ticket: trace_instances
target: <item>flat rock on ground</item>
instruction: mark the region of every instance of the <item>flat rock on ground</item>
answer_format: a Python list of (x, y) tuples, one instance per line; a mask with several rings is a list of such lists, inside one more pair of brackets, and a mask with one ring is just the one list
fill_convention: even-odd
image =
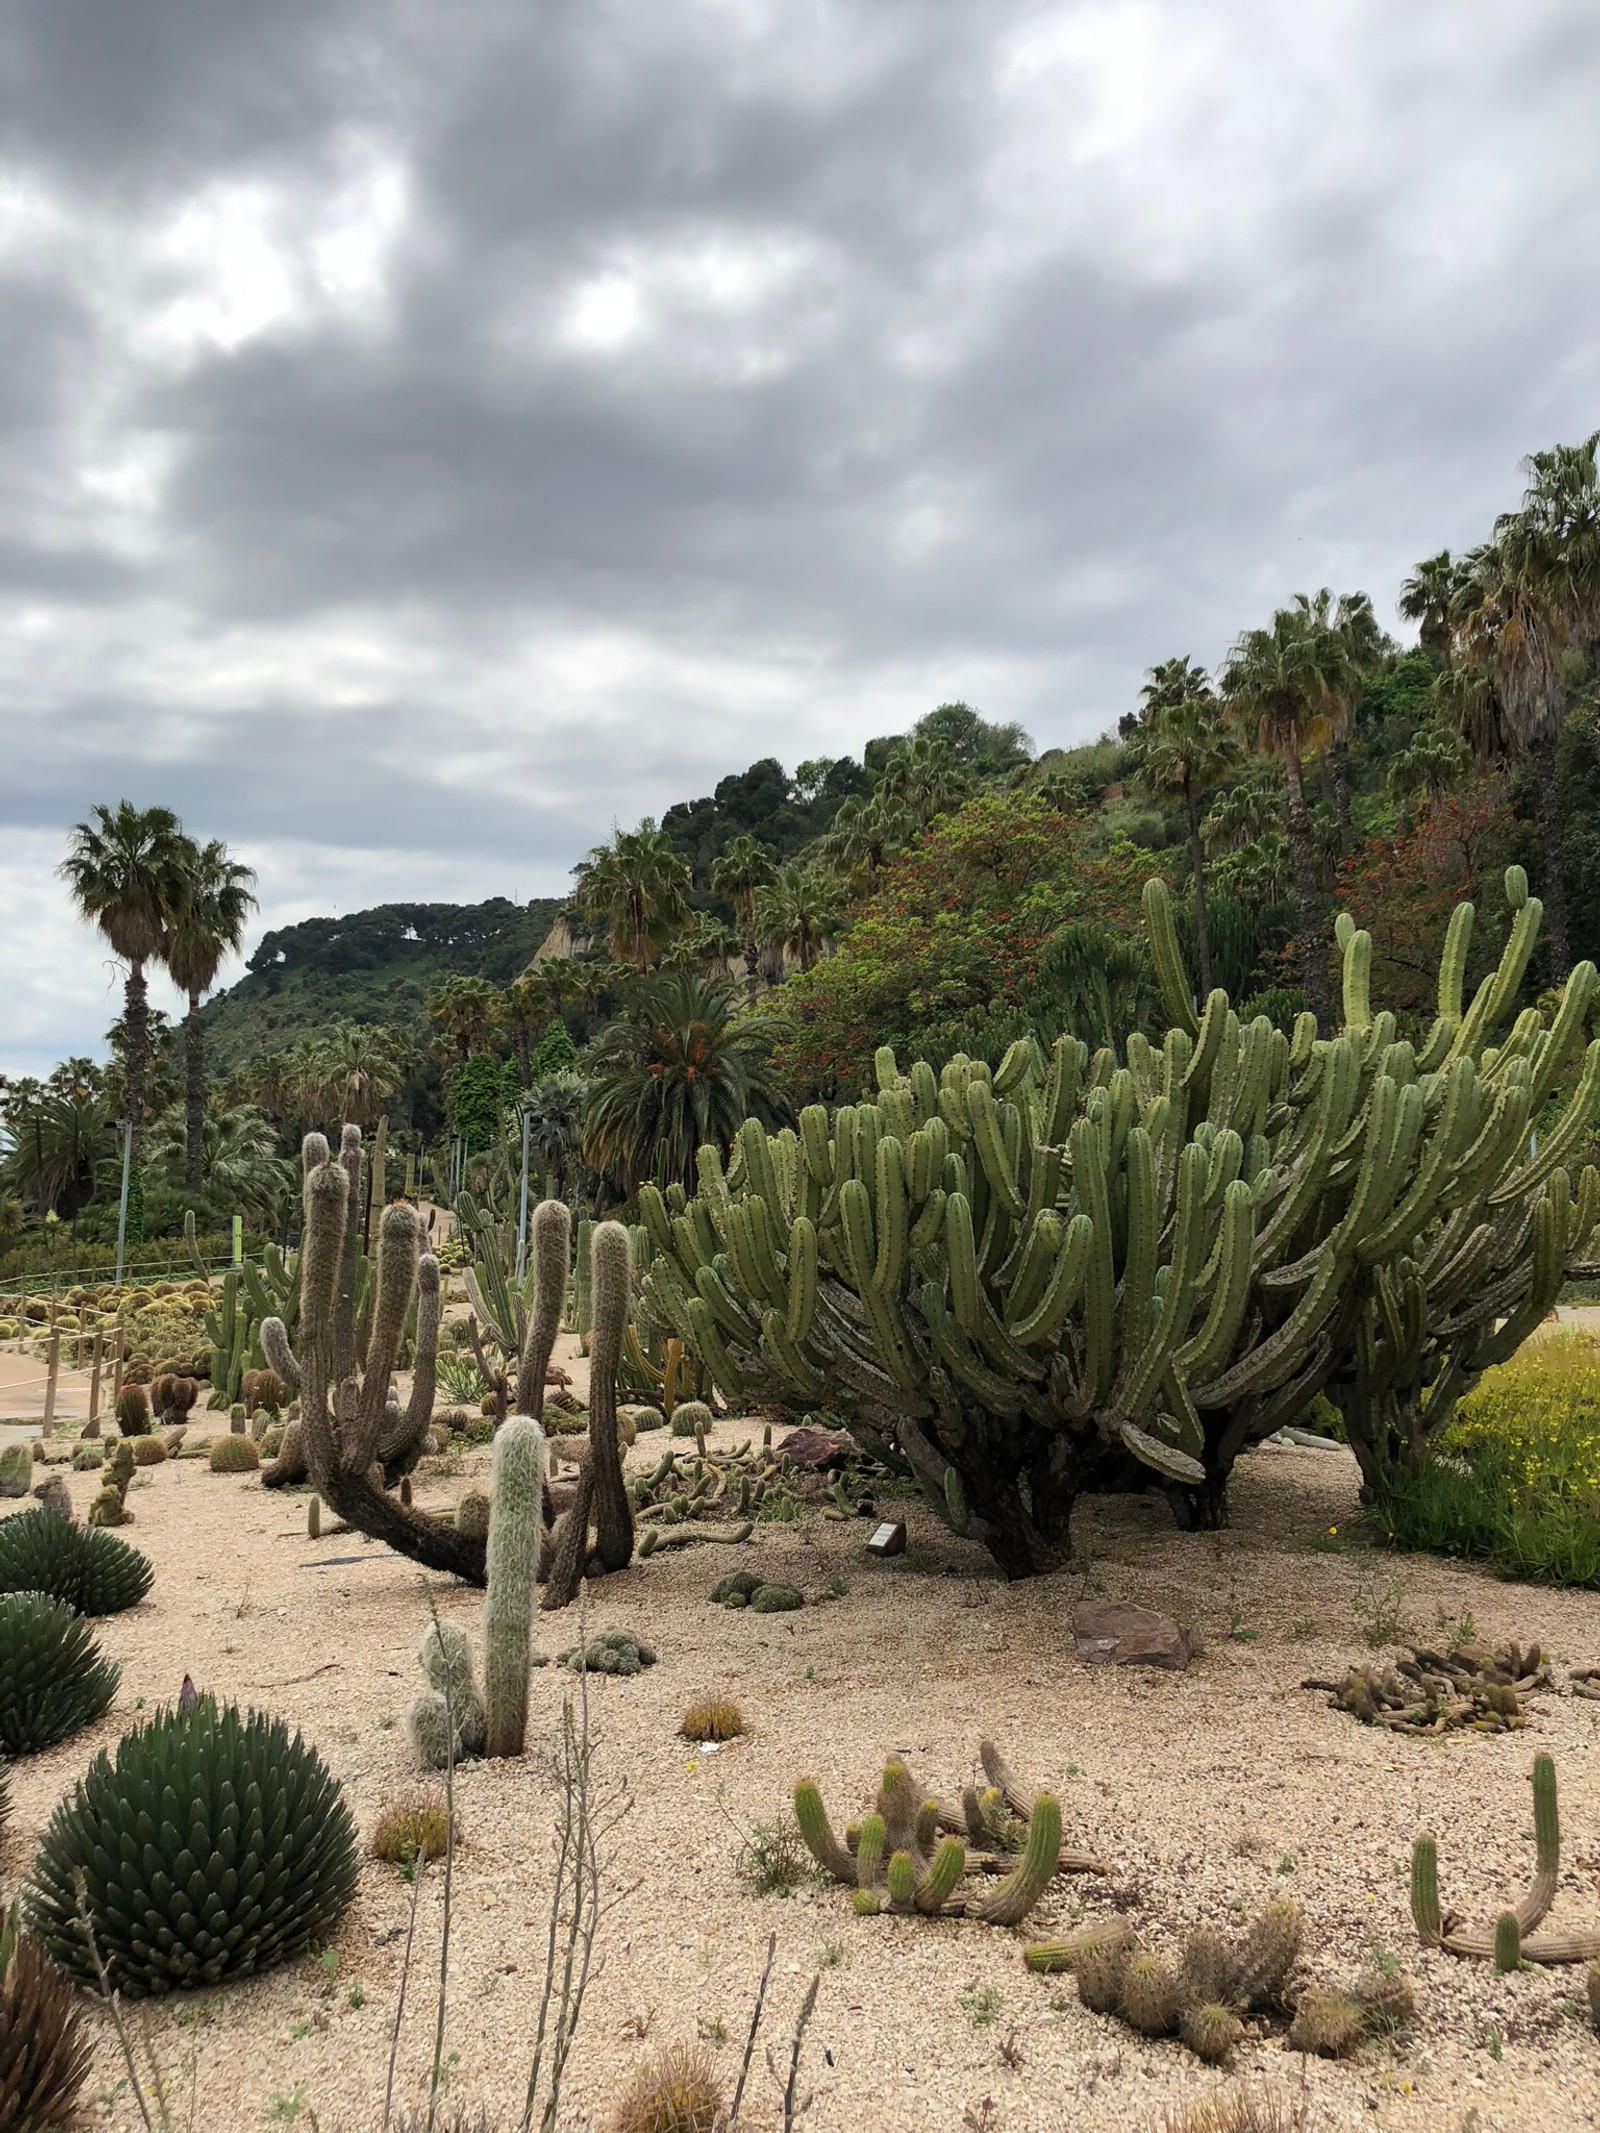
[(1077, 1658), (1091, 1665), (1144, 1665), (1171, 1671), (1186, 1671), (1191, 1659), (1191, 1640), (1187, 1631), (1170, 1617), (1154, 1609), (1113, 1600), (1080, 1606), (1073, 1617)]

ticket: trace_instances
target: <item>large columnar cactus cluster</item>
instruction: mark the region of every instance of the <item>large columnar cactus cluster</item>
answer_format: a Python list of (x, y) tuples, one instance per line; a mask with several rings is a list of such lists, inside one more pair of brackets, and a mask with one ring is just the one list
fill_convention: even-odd
[(1325, 1037), (1307, 1012), (1289, 1037), (1262, 1015), (1245, 1024), (1218, 990), (1195, 1015), (1163, 884), (1148, 885), (1145, 917), (1170, 1026), (1159, 1048), (1135, 1033), (1121, 1058), (1062, 1035), (1046, 1057), (1030, 1037), (1013, 1044), (997, 1070), (959, 1055), (941, 1072), (879, 1052), (874, 1100), (802, 1112), (797, 1133), (745, 1123), (726, 1171), (714, 1146), (700, 1150), (698, 1192), (642, 1190), (647, 1309), (685, 1341), (730, 1398), (828, 1404), (871, 1451), (912, 1473), (955, 1530), (981, 1541), (1012, 1576), (1059, 1566), (1078, 1494), (1153, 1482), (1167, 1489), (1185, 1523), (1217, 1523), (1234, 1459), (1324, 1392), (1339, 1408), (1369, 1484), (1417, 1457), (1460, 1395), (1537, 1326), (1600, 1217), (1600, 1174), (1569, 1170), (1600, 1102), (1600, 1041), (1592, 1044), (1558, 1118), (1543, 1115), (1580, 1046), (1597, 974), (1588, 962), (1574, 969), (1551, 1015), (1529, 1007), (1510, 1020), (1537, 936), (1540, 908), (1515, 868), (1506, 879), (1514, 920), (1500, 961), (1463, 1005), (1473, 907), (1455, 910), (1441, 960), (1437, 1020), (1418, 1043), (1370, 1003), (1371, 937), (1341, 918), (1344, 1026)]

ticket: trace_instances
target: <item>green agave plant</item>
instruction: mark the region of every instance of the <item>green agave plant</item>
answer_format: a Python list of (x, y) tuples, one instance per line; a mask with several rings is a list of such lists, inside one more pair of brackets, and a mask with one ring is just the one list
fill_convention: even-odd
[(78, 1526), (43, 1508), (27, 1511), (0, 1524), (0, 1593), (40, 1592), (63, 1601), (84, 1616), (104, 1616), (134, 1607), (144, 1596), (153, 1581), (153, 1569), (141, 1552), (102, 1529)]
[(86, 1621), (66, 1602), (38, 1592), (0, 1594), (0, 1754), (15, 1756), (42, 1751), (94, 1721), (109, 1707), (120, 1679), (120, 1667), (104, 1658)]
[(74, 2124), (76, 2100), (88, 2074), (92, 2058), (92, 2044), (75, 2004), (71, 1983), (49, 1964), (34, 1941), (18, 1936), (15, 1908), (9, 1915), (0, 1914), (0, 2126), (7, 2133), (45, 2133)]
[(356, 1830), (340, 1787), (315, 1750), (274, 1717), (190, 1695), (122, 1738), (113, 1755), (101, 1752), (73, 1793), (59, 1804), (42, 1838), (30, 1899), (31, 1927), (51, 1957), (81, 1982), (138, 1998), (249, 1976), (291, 1958), (332, 1930), (353, 1896), (358, 1870)]

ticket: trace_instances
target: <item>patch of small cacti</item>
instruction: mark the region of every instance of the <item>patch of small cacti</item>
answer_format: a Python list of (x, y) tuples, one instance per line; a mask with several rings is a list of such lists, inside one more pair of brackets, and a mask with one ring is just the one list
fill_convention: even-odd
[(1289, 2048), (1333, 2058), (1348, 2056), (1367, 2036), (1395, 2028), (1414, 2012), (1414, 1990), (1404, 1974), (1372, 1968), (1347, 1987), (1313, 1984), (1296, 1993), (1290, 1983), (1302, 1951), (1305, 1923), (1298, 1907), (1284, 1899), (1268, 1903), (1241, 1933), (1231, 1935), (1204, 1923), (1190, 1932), (1175, 1963), (1152, 1951), (1124, 1918), (1093, 1924), (1066, 1938), (1036, 1942), (1025, 1950), (1025, 1965), (1034, 1974), (1074, 1973), (1081, 2002), (1093, 2012), (1118, 2016), (1142, 2036), (1175, 2036), (1207, 2064), (1225, 2064), (1244, 2034), (1246, 2015), (1290, 2013)]
[[(657, 1651), (631, 1630), (622, 1628), (600, 1633), (583, 1644), (575, 1645), (557, 1654), (555, 1663), (572, 1671), (632, 1677), (657, 1663)], [(544, 1664), (543, 1659), (536, 1659), (534, 1664)]]
[[(887, 1912), (909, 1915), (962, 1916), (1005, 1928), (1022, 1923), (1059, 1870), (1105, 1872), (1104, 1864), (1083, 1854), (1063, 1853), (1060, 1803), (1052, 1793), (1027, 1791), (1013, 1777), (992, 1742), (982, 1742), (979, 1755), (990, 1784), (983, 1790), (969, 1783), (957, 1809), (924, 1795), (899, 1757), (886, 1763), (873, 1811), (837, 1838), (814, 1780), (800, 1779), (794, 1790), (795, 1817), (806, 1846), (826, 1873), (852, 1890), (854, 1909), (863, 1916)], [(970, 1888), (962, 1888), (969, 1873), (975, 1877)]]
[(709, 1455), (702, 1450), (687, 1456), (669, 1446), (653, 1470), (630, 1478), (627, 1492), (640, 1521), (668, 1526), (715, 1516), (757, 1520), (776, 1515), (792, 1516), (794, 1510), (780, 1506), (779, 1498), (794, 1499), (785, 1486), (782, 1469), (767, 1451), (755, 1450), (748, 1441), (730, 1453)]
[(728, 1741), (743, 1735), (746, 1730), (744, 1717), (737, 1703), (725, 1698), (708, 1698), (691, 1705), (680, 1722), (679, 1733), (687, 1740), (698, 1743)]
[(1415, 1735), (1436, 1735), (1461, 1728), (1491, 1734), (1526, 1726), (1528, 1696), (1552, 1685), (1547, 1657), (1537, 1643), (1522, 1648), (1512, 1642), (1496, 1653), (1471, 1644), (1446, 1654), (1415, 1647), (1390, 1670), (1371, 1665), (1354, 1667), (1339, 1683), (1310, 1681), (1303, 1686), (1328, 1689), (1330, 1706), (1388, 1730)]
[(796, 1587), (784, 1583), (768, 1581), (754, 1572), (738, 1572), (725, 1577), (714, 1586), (709, 1596), (710, 1601), (730, 1609), (747, 1609), (758, 1614), (792, 1611), (804, 1605), (803, 1596)]
[(0, 1447), (0, 1498), (18, 1498), (26, 1496), (31, 1485), (33, 1460), (30, 1448), (25, 1442)]
[(230, 1432), (213, 1439), (209, 1447), (208, 1460), (210, 1472), (230, 1474), (254, 1471), (260, 1467), (261, 1450), (249, 1435)]

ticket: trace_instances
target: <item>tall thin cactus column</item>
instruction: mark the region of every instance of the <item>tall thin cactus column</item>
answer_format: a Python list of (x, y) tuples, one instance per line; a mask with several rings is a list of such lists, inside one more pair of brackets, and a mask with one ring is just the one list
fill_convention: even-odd
[[(604, 1221), (590, 1231), (591, 1264), (589, 1288), (591, 1313), (589, 1450), (579, 1472), (575, 1501), (557, 1522), (549, 1546), (543, 1607), (549, 1611), (571, 1604), (591, 1559), (596, 1570), (617, 1571), (631, 1562), (634, 1542), (633, 1515), (624, 1484), (617, 1421), (617, 1378), (630, 1307), (631, 1275), (627, 1231), (621, 1224)], [(596, 1530), (592, 1560), (589, 1541), (591, 1517)], [(536, 1220), (536, 1248), (543, 1239)], [(537, 1396), (542, 1398), (542, 1368)]]

